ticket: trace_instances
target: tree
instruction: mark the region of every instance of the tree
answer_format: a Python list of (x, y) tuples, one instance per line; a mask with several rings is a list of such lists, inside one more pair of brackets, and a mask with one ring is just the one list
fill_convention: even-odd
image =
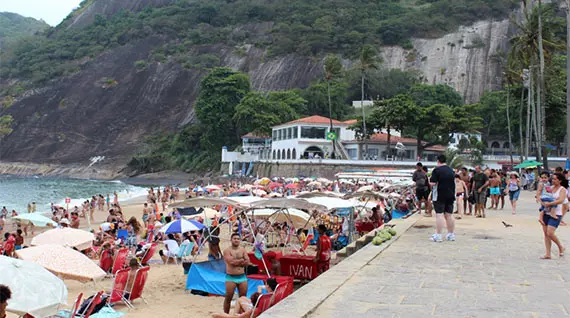
[(219, 149), (223, 146), (232, 146), (238, 144), (240, 135), (234, 123), (233, 118), (236, 106), (241, 102), (242, 98), (250, 92), (250, 85), (249, 78), (244, 74), (233, 70), (229, 68), (215, 68), (201, 80), (200, 91), (195, 106), (196, 115), (205, 130), (202, 139), (204, 145), (209, 149)]
[(459, 155), (459, 151), (452, 149), (447, 148), (444, 154), (446, 157), (446, 161), (448, 166), (453, 169), (459, 169), (463, 166), (463, 162), (460, 156)]
[[(366, 115), (364, 107), (364, 102), (365, 94), (364, 87), (366, 75), (369, 70), (376, 69), (378, 68), (378, 65), (381, 61), (376, 51), (372, 45), (365, 45), (361, 47), (358, 61), (357, 66), (360, 72), (361, 78), (361, 99), (362, 119), (363, 131), (367, 131), (366, 124)], [(368, 147), (365, 135), (364, 143), (365, 149), (365, 153), (368, 154)]]
[(0, 116), (0, 139), (10, 134), (13, 130), (12, 126), (14, 121), (12, 116), (10, 115), (2, 115), (4, 116)]
[(251, 132), (257, 135), (264, 136), (270, 136), (272, 131), (272, 127), (298, 118), (297, 114), (291, 106), (284, 101), (276, 98), (271, 99), (258, 92), (251, 92), (246, 95), (236, 107), (233, 119), (240, 132)]
[[(330, 82), (336, 78), (341, 74), (342, 69), (342, 65), (338, 56), (330, 54), (326, 56), (324, 65), (325, 79), (327, 83), (327, 92), (329, 112), (330, 128), (330, 132), (334, 131), (333, 127), (332, 110), (332, 106), (330, 88)], [(332, 141), (333, 146), (332, 159), (336, 159), (336, 140)]]
[[(329, 116), (328, 105), (327, 82), (319, 81), (312, 84), (306, 89), (301, 92), (301, 96), (307, 101), (307, 111), (302, 115), (314, 115)], [(352, 110), (352, 105), (347, 103), (348, 85), (341, 81), (330, 81), (330, 88), (331, 103), (332, 113), (332, 117), (339, 120), (345, 119)]]
[(416, 104), (408, 95), (400, 94), (391, 99), (376, 101), (374, 103), (374, 110), (369, 117), (369, 126), (371, 130), (380, 130), (386, 127), (387, 133), (387, 153), (389, 157), (391, 154), (391, 128), (401, 132), (405, 128), (411, 125), (415, 122), (415, 119), (418, 114), (419, 110)]

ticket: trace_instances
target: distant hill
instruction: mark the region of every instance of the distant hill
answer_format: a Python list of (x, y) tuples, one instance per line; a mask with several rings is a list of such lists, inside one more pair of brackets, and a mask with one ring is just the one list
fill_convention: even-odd
[(0, 12), (0, 46), (28, 35), (32, 35), (49, 27), (49, 25), (43, 21), (28, 17), (25, 17), (15, 13), (7, 12)]

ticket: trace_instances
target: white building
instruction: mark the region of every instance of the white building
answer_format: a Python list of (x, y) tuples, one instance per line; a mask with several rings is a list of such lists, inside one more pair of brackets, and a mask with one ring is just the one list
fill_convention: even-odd
[(468, 141), (473, 137), (477, 139), (479, 142), (482, 141), (482, 137), (481, 133), (478, 132), (474, 133), (461, 133), (457, 132), (459, 133), (452, 133), (451, 138), (448, 146), (451, 148), (457, 149), (461, 140), (465, 139)]
[[(299, 119), (273, 127), (272, 134), (272, 152), (271, 159), (275, 160), (288, 159), (312, 158), (316, 157), (324, 158), (329, 156), (333, 150), (333, 141), (327, 139), (327, 135), (330, 131), (331, 119), (316, 115)], [(340, 141), (355, 139), (355, 132), (347, 128), (352, 125), (352, 121), (344, 122), (332, 119), (333, 130)]]

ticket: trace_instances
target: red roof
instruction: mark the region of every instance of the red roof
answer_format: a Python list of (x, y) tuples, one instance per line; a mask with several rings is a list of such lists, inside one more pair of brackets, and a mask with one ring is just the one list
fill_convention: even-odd
[(353, 125), (357, 123), (357, 120), (356, 119), (352, 119), (350, 120), (344, 121), (344, 124), (351, 125)]
[[(392, 135), (390, 142), (393, 146), (397, 143), (402, 143), (403, 145), (416, 146), (418, 141), (414, 138), (410, 138), (400, 137)], [(378, 133), (373, 135), (372, 135), (368, 141), (370, 143), (387, 144), (388, 134), (386, 133)], [(423, 150), (439, 152), (444, 152), (447, 147), (440, 145), (435, 145), (429, 147)], [(350, 142), (361, 142), (358, 140), (354, 140)], [(348, 141), (344, 141), (345, 144)]]
[[(316, 115), (308, 117), (302, 118), (292, 121), (278, 125), (277, 127), (287, 125), (300, 123), (311, 124), (330, 124), (330, 120), (329, 118), (317, 115)], [(332, 121), (334, 126), (335, 125), (346, 125), (346, 123), (333, 119)]]

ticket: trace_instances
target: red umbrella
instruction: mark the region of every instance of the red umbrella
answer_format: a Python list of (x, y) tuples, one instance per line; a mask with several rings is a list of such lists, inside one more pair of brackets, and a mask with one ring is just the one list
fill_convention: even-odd
[(288, 184), (284, 187), (287, 189), (295, 189), (299, 186), (296, 184), (295, 184), (291, 183), (293, 184)]
[(267, 186), (272, 190), (276, 188), (278, 188), (284, 186), (280, 183), (274, 182), (272, 182)]

